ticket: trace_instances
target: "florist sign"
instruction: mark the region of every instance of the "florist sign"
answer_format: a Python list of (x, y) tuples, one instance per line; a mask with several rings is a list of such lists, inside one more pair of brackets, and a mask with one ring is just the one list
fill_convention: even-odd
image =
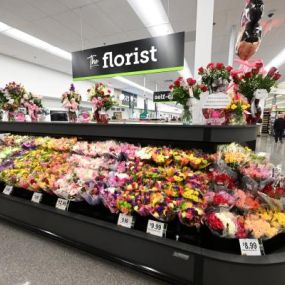
[(74, 80), (85, 80), (97, 78), (101, 78), (128, 75), (132, 75), (182, 70), (184, 63), (184, 32), (181, 32), (165, 36), (150, 38), (128, 42), (80, 51), (74, 52), (72, 54), (72, 67)]

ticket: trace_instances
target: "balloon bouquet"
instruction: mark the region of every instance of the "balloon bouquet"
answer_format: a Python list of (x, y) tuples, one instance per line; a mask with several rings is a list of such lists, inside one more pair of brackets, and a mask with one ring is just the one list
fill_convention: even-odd
[[(240, 64), (239, 70), (244, 73), (248, 73), (252, 71), (256, 66), (257, 62), (262, 62), (261, 60), (255, 61), (248, 61), (258, 50), (260, 46), (262, 37), (262, 28), (260, 22), (263, 13), (264, 7), (263, 0), (246, 0), (246, 5), (242, 14), (241, 21), (241, 26), (240, 31), (237, 38), (236, 49), (236, 53), (240, 60), (235, 61)], [(260, 104), (268, 95), (268, 91), (261, 89), (253, 90), (251, 101), (251, 114), (248, 115), (248, 123), (255, 123), (261, 121), (262, 112), (262, 108)], [(262, 73), (264, 72), (263, 67), (258, 70)]]

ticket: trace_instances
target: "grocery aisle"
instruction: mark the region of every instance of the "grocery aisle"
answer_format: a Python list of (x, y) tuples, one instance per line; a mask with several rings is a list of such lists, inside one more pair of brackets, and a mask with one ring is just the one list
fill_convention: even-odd
[(9, 224), (0, 220), (0, 284), (3, 285), (106, 285), (148, 285), (163, 284), (163, 283), (137, 272), (100, 258), (44, 237)]
[(275, 143), (274, 138), (271, 136), (262, 136), (257, 138), (257, 146), (256, 150), (259, 152), (266, 152), (268, 155), (271, 162), (276, 165), (281, 164), (282, 166), (282, 170), (284, 173), (285, 169), (285, 140), (284, 138), (283, 144), (277, 143)]

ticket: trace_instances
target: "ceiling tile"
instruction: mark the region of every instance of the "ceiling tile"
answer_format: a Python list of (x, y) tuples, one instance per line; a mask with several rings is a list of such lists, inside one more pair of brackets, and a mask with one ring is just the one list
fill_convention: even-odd
[(29, 4), (35, 8), (39, 9), (41, 11), (45, 14), (51, 16), (51, 15), (55, 15), (63, 12), (69, 10), (68, 6), (64, 5), (64, 4), (57, 0), (26, 0)]

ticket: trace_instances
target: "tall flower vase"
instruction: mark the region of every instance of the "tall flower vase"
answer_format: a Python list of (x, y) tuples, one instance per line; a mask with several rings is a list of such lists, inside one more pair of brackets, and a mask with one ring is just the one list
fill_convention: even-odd
[(68, 118), (69, 122), (73, 122), (73, 123), (77, 121), (77, 116), (76, 112), (72, 111), (69, 110), (68, 113)]
[(190, 106), (186, 106), (188, 105), (184, 106), (183, 105), (182, 121), (183, 125), (190, 125), (192, 122), (192, 115), (190, 110)]
[(97, 123), (106, 124), (108, 124), (108, 117), (107, 113), (100, 111), (98, 109), (94, 111), (93, 118)]

